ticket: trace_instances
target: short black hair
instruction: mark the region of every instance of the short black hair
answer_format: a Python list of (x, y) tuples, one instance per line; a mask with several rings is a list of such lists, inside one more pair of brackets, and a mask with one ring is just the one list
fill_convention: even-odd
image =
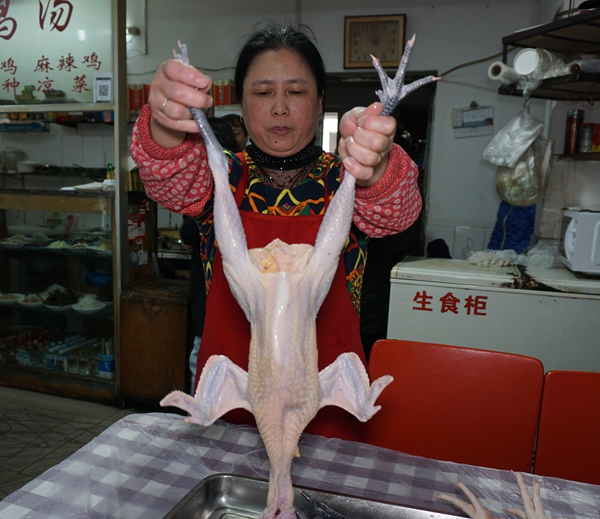
[(243, 95), (243, 84), (252, 63), (259, 54), (268, 50), (278, 50), (285, 49), (297, 53), (304, 61), (311, 71), (316, 82), (318, 96), (323, 97), (326, 79), (324, 62), (320, 53), (313, 41), (314, 35), (307, 27), (299, 24), (280, 25), (269, 23), (253, 33), (238, 54), (234, 77), (236, 93), (241, 102)]
[(230, 123), (221, 117), (208, 117), (209, 124), (214, 133), (217, 140), (222, 147), (236, 153), (240, 151), (236, 138)]

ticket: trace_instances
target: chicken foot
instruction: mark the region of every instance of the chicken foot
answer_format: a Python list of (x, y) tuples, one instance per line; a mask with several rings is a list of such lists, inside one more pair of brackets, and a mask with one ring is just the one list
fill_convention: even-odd
[[(530, 495), (527, 487), (521, 474), (517, 472), (513, 472), (517, 481), (523, 502), (524, 510), (512, 508), (507, 508), (504, 511), (517, 516), (521, 519), (548, 519), (545, 514), (540, 494), (540, 486), (534, 478), (532, 485), (533, 496)], [(484, 507), (479, 500), (461, 481), (456, 484), (468, 498), (468, 502), (447, 494), (440, 494), (435, 497), (449, 502), (464, 512), (472, 519), (494, 519), (490, 511)]]

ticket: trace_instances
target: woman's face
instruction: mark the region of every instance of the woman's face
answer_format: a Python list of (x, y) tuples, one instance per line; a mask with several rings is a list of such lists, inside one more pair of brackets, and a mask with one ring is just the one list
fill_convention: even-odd
[(264, 152), (279, 157), (285, 157), (300, 151), (313, 140), (322, 108), (322, 97), (317, 93), (316, 82), (309, 68), (298, 54), (285, 48), (277, 51), (270, 50), (262, 52), (253, 61), (244, 80), (242, 106), (242, 111), (246, 128), (254, 144)]

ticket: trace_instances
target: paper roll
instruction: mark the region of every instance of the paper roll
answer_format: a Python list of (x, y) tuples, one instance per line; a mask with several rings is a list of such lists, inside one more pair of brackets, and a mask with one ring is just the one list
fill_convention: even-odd
[(573, 61), (568, 64), (569, 69), (572, 73), (581, 71), (592, 74), (600, 72), (600, 59), (591, 59), (589, 60), (577, 60)]
[(489, 66), (488, 73), (488, 77), (491, 79), (500, 81), (504, 84), (513, 84), (517, 82), (523, 77), (518, 73), (511, 67), (500, 61), (496, 61)]
[(519, 51), (514, 57), (513, 66), (515, 70), (518, 73), (524, 76), (529, 76), (534, 75), (540, 77), (550, 70), (554, 64), (559, 60), (558, 56), (542, 48), (526, 48)]

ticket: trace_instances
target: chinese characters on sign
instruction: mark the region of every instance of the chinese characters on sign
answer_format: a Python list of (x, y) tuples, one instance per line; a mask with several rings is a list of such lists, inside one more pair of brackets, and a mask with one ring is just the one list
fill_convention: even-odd
[[(55, 29), (60, 32), (64, 31), (67, 27), (71, 18), (73, 10), (73, 6), (68, 0), (48, 0), (45, 6), (43, 5), (42, 0), (39, 0), (39, 24), (41, 29), (44, 31), (49, 9), (50, 9), (52, 3), (52, 9), (50, 12), (49, 26), (50, 31)], [(10, 0), (6, 0), (7, 4)]]
[[(43, 30), (56, 30), (60, 32), (64, 31), (68, 27), (73, 11), (73, 5), (68, 0), (46, 0), (45, 6), (41, 0), (38, 0), (39, 7), (38, 18), (39, 27)], [(0, 37), (6, 40), (10, 40), (17, 30), (18, 24), (16, 19), (7, 15), (10, 7), (10, 0), (0, 0)]]
[[(47, 74), (54, 70), (71, 72), (80, 67), (75, 64), (75, 58), (69, 53), (67, 57), (62, 56), (56, 67), (52, 67), (49, 59), (42, 55), (32, 72), (41, 72), (45, 74), (45, 77), (38, 79), (37, 91), (47, 92), (52, 92), (54, 81)], [(81, 93), (82, 90), (89, 91), (87, 80), (88, 80), (86, 73), (79, 75), (75, 75), (73, 79), (73, 86), (72, 91)], [(15, 63), (12, 56), (5, 61), (0, 61), (0, 71), (8, 72), (14, 76), (18, 68)], [(17, 94), (17, 88), (22, 84), (13, 77), (3, 81), (1, 89), (8, 92), (12, 90), (13, 94)], [(100, 69), (101, 61), (98, 61), (98, 55), (94, 53), (83, 58), (82, 64), (89, 68)]]
[(13, 36), (16, 31), (17, 27), (17, 21), (13, 18), (7, 16), (10, 3), (10, 0), (0, 0), (0, 38), (8, 40)]
[(463, 312), (468, 315), (479, 316), (486, 316), (488, 296), (477, 295), (475, 296), (470, 295), (462, 301), (449, 292), (435, 301), (433, 296), (427, 294), (426, 290), (421, 291), (417, 291), (413, 299), (416, 304), (412, 309), (418, 311), (432, 312), (437, 311), (441, 313), (445, 313), (449, 312), (456, 315)]
[[(95, 36), (96, 23), (107, 16), (110, 21), (110, 8), (99, 6), (96, 1), (42, 0), (12, 0), (0, 0), (0, 92), (26, 102), (40, 102), (39, 96), (35, 100), (33, 93), (53, 94), (53, 98), (68, 96), (70, 92), (75, 101), (82, 100), (78, 95), (92, 92), (94, 73), (101, 71), (102, 59), (112, 42), (104, 36)], [(81, 16), (85, 9), (85, 20), (95, 20), (94, 26), (89, 30), (81, 28)], [(74, 31), (84, 46), (72, 50)], [(35, 48), (45, 50), (36, 55), (28, 51)], [(47, 47), (36, 46), (35, 40), (41, 40)], [(53, 49), (59, 56), (48, 55), (49, 48)], [(31, 94), (27, 100), (25, 93)], [(52, 38), (52, 45), (47, 39)]]

